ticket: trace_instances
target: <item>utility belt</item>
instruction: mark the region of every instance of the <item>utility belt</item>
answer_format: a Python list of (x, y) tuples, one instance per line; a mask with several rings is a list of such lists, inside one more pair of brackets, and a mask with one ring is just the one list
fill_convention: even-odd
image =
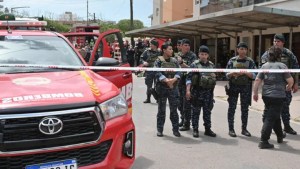
[(197, 87), (201, 87), (205, 89), (212, 89), (214, 88), (216, 84), (216, 80), (215, 78), (211, 76), (208, 76), (202, 75), (200, 78), (198, 74), (196, 74), (192, 76), (192, 86)]
[(245, 75), (240, 75), (242, 76), (232, 77), (230, 78), (230, 82), (235, 85), (248, 85), (250, 82), (250, 78), (249, 77)]

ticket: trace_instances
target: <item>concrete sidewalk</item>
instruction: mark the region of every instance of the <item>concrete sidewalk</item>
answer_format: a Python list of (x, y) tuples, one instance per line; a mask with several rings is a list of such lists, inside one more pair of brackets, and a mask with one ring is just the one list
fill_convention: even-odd
[[(300, 124), (300, 112), (299, 108), (300, 102), (300, 91), (296, 92), (298, 93), (293, 93), (293, 97), (292, 102), (290, 106), (290, 110), (291, 120), (292, 121), (296, 123)], [(228, 96), (226, 95), (224, 87), (227, 83), (228, 85), (228, 81), (218, 81), (214, 92), (215, 99), (221, 99), (225, 101), (227, 101)], [(255, 110), (262, 113), (264, 109), (264, 104), (261, 98), (261, 94), (258, 102), (256, 102), (252, 100), (252, 105), (250, 108), (250, 109)], [(226, 110), (227, 112), (227, 108), (228, 108), (227, 106)], [(240, 104), (239, 102), (238, 104)]]

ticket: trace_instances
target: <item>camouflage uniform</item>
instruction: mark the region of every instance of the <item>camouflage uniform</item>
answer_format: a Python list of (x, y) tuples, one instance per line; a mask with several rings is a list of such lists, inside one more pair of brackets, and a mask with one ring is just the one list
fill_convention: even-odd
[[(206, 131), (210, 130), (211, 126), (211, 111), (213, 107), (213, 103), (214, 101), (213, 96), (214, 98), (213, 93), (216, 82), (215, 76), (212, 76), (211, 73), (206, 73), (190, 72), (187, 76), (186, 85), (191, 84), (191, 94), (192, 100), (191, 98), (192, 112), (192, 125), (194, 130), (198, 131), (199, 123), (199, 119), (201, 108), (203, 108), (203, 118), (205, 129)], [(189, 66), (192, 68), (199, 68), (210, 69), (214, 68), (214, 64), (212, 62), (208, 61), (207, 63), (203, 63), (198, 60), (197, 60)]]
[(182, 52), (178, 51), (180, 52), (174, 53), (174, 57), (177, 59), (179, 59), (177, 58), (182, 56)]
[[(184, 120), (183, 128), (189, 129), (190, 125), (191, 117), (191, 103), (190, 101), (186, 99), (185, 94), (186, 96), (186, 79), (187, 73), (185, 72), (183, 72), (179, 83), (179, 100), (181, 100), (183, 101), (182, 108), (182, 113)], [(196, 54), (190, 51), (184, 55), (181, 56), (182, 59), (185, 64), (189, 66), (194, 62), (197, 58)], [(183, 130), (184, 132), (184, 129)]]
[[(175, 77), (180, 78), (180, 72), (157, 72), (156, 75), (157, 80), (156, 87), (156, 91), (159, 97), (158, 102), (157, 126), (157, 131), (159, 132), (163, 132), (164, 125), (166, 116), (166, 106), (167, 98), (169, 102), (170, 114), (170, 119), (172, 124), (173, 130), (173, 132), (178, 132), (179, 128), (178, 123), (179, 123), (179, 119), (177, 111), (177, 107), (178, 101), (177, 102), (178, 94), (178, 88), (176, 84), (173, 88), (170, 88), (165, 84), (161, 81), (166, 78), (171, 78)], [(179, 68), (179, 65), (176, 59), (172, 58), (168, 59), (169, 60), (164, 60), (162, 56), (158, 56), (160, 57), (155, 61), (154, 66), (154, 67), (161, 68)]]
[[(229, 90), (227, 91), (226, 92), (228, 96), (228, 100), (229, 106), (228, 111), (228, 115), (229, 131), (234, 131), (234, 117), (238, 99), (240, 93), (241, 110), (242, 130), (246, 130), (248, 121), (248, 116), (249, 106), (251, 105), (252, 85), (252, 80), (255, 79), (256, 74), (254, 72), (253, 74), (253, 79), (251, 79), (245, 75), (242, 75), (237, 78), (233, 77), (229, 78)], [(238, 56), (231, 58), (228, 63), (226, 68), (229, 69), (256, 69), (256, 67), (255, 63), (252, 59), (248, 57), (245, 59), (238, 59)]]
[[(147, 91), (146, 92), (147, 98), (145, 102), (143, 103), (150, 103), (151, 91), (151, 89), (153, 85), (153, 82), (155, 85), (155, 72), (151, 71), (146, 71), (145, 74), (145, 83), (147, 87)], [(147, 50), (145, 50), (141, 56), (142, 57), (142, 61), (147, 62), (149, 65), (146, 67), (153, 67), (155, 61), (160, 54), (160, 52), (156, 50), (156, 51), (149, 49)]]
[[(285, 130), (287, 130), (289, 129), (293, 131), (294, 130), (290, 128), (290, 114), (289, 107), (292, 100), (292, 92), (290, 91), (286, 91), (286, 98), (284, 101), (283, 111), (282, 111), (281, 115), (284, 126), (285, 126)], [(285, 48), (283, 48), (282, 51), (281, 62), (285, 64), (288, 68), (289, 69), (299, 69), (299, 66), (297, 58), (289, 49)], [(267, 62), (268, 54), (267, 50), (262, 56), (261, 59), (261, 63), (263, 64)], [(292, 74), (292, 75), (294, 79), (297, 79), (296, 82), (298, 81), (298, 73), (297, 73)], [(296, 131), (290, 133), (296, 134), (298, 133), (294, 132)], [(266, 108), (265, 111), (267, 111)], [(294, 84), (297, 85), (299, 84)]]

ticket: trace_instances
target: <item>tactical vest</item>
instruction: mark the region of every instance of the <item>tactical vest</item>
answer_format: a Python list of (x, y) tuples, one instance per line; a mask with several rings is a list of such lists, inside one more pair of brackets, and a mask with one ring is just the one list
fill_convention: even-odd
[[(165, 60), (163, 56), (158, 56), (158, 59), (162, 62), (161, 64), (161, 68), (177, 68), (176, 61), (176, 59), (172, 58), (171, 57), (169, 62), (168, 62)], [(172, 71), (166, 71), (162, 73), (164, 74), (163, 75), (167, 77), (168, 78), (174, 78), (174, 77), (176, 73), (174, 71), (170, 72)]]
[[(188, 55), (185, 55), (185, 57), (182, 57), (184, 55), (181, 56), (182, 58), (182, 63), (183, 63), (187, 65), (189, 65), (188, 62)], [(181, 80), (184, 81), (185, 84), (186, 75), (187, 77), (187, 72), (182, 72), (181, 75)]]
[[(240, 75), (242, 76), (235, 77), (231, 77), (230, 80), (233, 84), (238, 85), (245, 85), (249, 84), (250, 80), (250, 78), (246, 75)], [(248, 69), (250, 65), (250, 61), (247, 57), (246, 60), (247, 61), (242, 62), (238, 62), (238, 61), (236, 57), (233, 61), (233, 68), (238, 69)]]
[[(192, 85), (195, 86), (199, 86), (206, 89), (211, 89), (215, 87), (216, 83), (216, 78), (210, 74), (212, 74), (213, 73), (208, 73), (204, 72), (206, 73), (201, 73), (201, 76), (200, 73), (195, 73), (192, 77)], [(202, 69), (210, 69), (214, 68), (214, 67), (213, 63), (209, 61), (209, 65), (205, 66), (203, 66), (198, 59), (195, 63), (196, 67)]]
[(154, 65), (154, 63), (158, 56), (158, 52), (156, 51), (152, 51), (148, 50), (146, 51), (147, 53), (147, 57), (148, 55), (146, 62), (149, 64), (148, 67), (153, 67)]
[(280, 62), (284, 63), (290, 70), (292, 67), (292, 63), (290, 58), (287, 54), (283, 53), (281, 56)]

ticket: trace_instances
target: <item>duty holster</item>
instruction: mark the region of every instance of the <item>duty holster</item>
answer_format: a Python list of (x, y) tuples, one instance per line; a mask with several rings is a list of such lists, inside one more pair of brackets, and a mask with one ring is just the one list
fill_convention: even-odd
[(214, 106), (215, 100), (213, 98), (212, 101), (210, 103), (209, 108), (211, 112)]
[(157, 92), (156, 92), (155, 88), (150, 88), (150, 92), (156, 101), (157, 100), (158, 100), (159, 97)]
[(163, 83), (158, 81), (155, 83), (155, 84), (154, 88), (151, 89), (151, 93), (156, 100), (157, 100), (161, 97), (162, 91), (162, 87)]

